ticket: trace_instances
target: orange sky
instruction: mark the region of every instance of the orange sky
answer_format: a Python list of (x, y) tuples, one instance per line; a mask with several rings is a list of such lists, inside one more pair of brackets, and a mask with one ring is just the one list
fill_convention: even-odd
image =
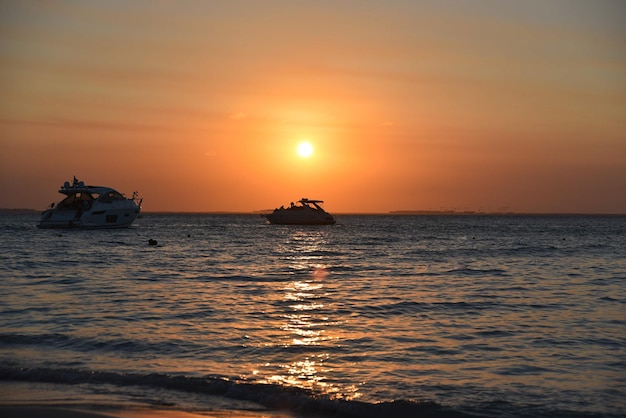
[[(89, 184), (108, 185), (128, 195), (138, 189), (146, 211), (249, 211), (273, 208), (304, 197), (323, 199), (329, 212), (383, 212), (402, 209), (446, 209), (496, 211), (626, 213), (626, 25), (626, 3), (619, 1), (416, 1), (394, 0), (382, 2), (357, 0), (327, 1), (41, 1), (3, 0), (0, 9), (0, 207), (42, 209), (61, 197), (56, 190), (74, 175)], [(306, 138), (315, 148), (311, 158), (298, 157), (295, 147)]]

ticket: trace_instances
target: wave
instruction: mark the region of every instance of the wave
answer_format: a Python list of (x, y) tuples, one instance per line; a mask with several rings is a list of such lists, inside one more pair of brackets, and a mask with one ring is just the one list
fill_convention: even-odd
[(508, 276), (506, 271), (501, 269), (483, 269), (461, 268), (447, 270), (444, 274), (464, 277), (479, 276), (487, 276), (504, 277)]
[(26, 368), (14, 366), (0, 366), (0, 381), (16, 381), (39, 382), (71, 385), (88, 384), (96, 385), (139, 386), (217, 396), (238, 400), (254, 402), (270, 409), (296, 413), (304, 416), (319, 415), (350, 418), (372, 418), (381, 416), (439, 418), (468, 418), (481, 416), (451, 409), (430, 401), (420, 402), (401, 400), (377, 403), (372, 403), (350, 400), (340, 400), (318, 395), (306, 389), (269, 384), (238, 382), (216, 376), (196, 377), (176, 376), (156, 373), (144, 374), (72, 369), (36, 368)]
[(4, 333), (0, 335), (0, 347), (12, 346), (21, 347), (44, 347), (48, 349), (53, 348), (88, 353), (95, 352), (130, 353), (138, 353), (157, 352), (166, 354), (171, 353), (180, 353), (182, 349), (186, 352), (197, 352), (202, 350), (203, 346), (197, 345), (186, 341), (178, 340), (147, 342), (117, 338), (94, 338), (76, 337), (58, 333), (41, 334), (33, 335)]
[(453, 408), (431, 401), (396, 400), (374, 403), (355, 400), (334, 399), (326, 395), (321, 395), (307, 389), (279, 385), (238, 381), (218, 376), (193, 377), (158, 373), (125, 373), (69, 368), (30, 368), (9, 364), (0, 365), (0, 381), (15, 381), (72, 385), (100, 385), (109, 387), (113, 385), (121, 388), (128, 387), (168, 390), (197, 395), (217, 396), (232, 400), (253, 402), (270, 410), (280, 411), (303, 417), (368, 418), (387, 416), (401, 418), (415, 417), (428, 418), (484, 418), (500, 416), (515, 418), (591, 418), (595, 417), (618, 418), (625, 415), (608, 413), (599, 414), (591, 412), (551, 409), (536, 405), (514, 405), (505, 401), (484, 401), (474, 405), (461, 408)]
[(376, 305), (366, 305), (353, 309), (364, 317), (375, 317), (387, 318), (393, 316), (403, 316), (423, 313), (444, 312), (453, 312), (458, 311), (466, 315), (472, 314), (478, 311), (502, 308), (502, 304), (495, 302), (468, 302), (464, 301), (448, 302), (427, 302), (401, 301), (399, 302)]

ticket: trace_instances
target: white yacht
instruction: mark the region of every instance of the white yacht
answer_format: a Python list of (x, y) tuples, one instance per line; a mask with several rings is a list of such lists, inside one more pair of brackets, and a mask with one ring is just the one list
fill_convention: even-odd
[(42, 213), (41, 221), (37, 226), (42, 229), (63, 228), (81, 228), (86, 229), (119, 228), (129, 227), (140, 213), (142, 200), (138, 200), (137, 191), (133, 194), (132, 198), (128, 198), (110, 187), (86, 185), (74, 177), (73, 183), (65, 182), (58, 192), (67, 196), (55, 206), (54, 202), (50, 208)]
[(265, 215), (270, 224), (296, 225), (326, 225), (335, 224), (336, 222), (332, 215), (327, 212), (320, 206), (324, 201), (318, 200), (312, 200), (303, 198), (295, 204), (292, 202), (288, 208), (282, 207), (276, 209), (271, 213)]

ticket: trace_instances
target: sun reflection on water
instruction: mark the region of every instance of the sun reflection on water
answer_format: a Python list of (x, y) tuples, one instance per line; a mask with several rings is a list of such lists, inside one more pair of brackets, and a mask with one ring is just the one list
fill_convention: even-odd
[(340, 346), (342, 321), (335, 313), (336, 303), (331, 299), (332, 292), (326, 288), (329, 275), (329, 266), (324, 263), (324, 248), (326, 244), (324, 233), (316, 231), (296, 231), (291, 238), (291, 245), (285, 258), (291, 271), (298, 279), (287, 283), (280, 289), (284, 312), (278, 324), (279, 337), (275, 343), (283, 349), (275, 364), (267, 363), (254, 372), (257, 377), (265, 372), (268, 375), (260, 380), (268, 383), (298, 387), (311, 390), (338, 399), (354, 399), (359, 397), (356, 386), (344, 387), (333, 382), (333, 350)]

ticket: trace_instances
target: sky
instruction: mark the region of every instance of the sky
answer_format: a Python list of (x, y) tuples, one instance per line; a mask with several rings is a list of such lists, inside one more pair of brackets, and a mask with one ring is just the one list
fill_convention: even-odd
[[(145, 211), (224, 211), (245, 212), (270, 209), (304, 197), (323, 200), (330, 213), (382, 213), (398, 210), (430, 210), (595, 213), (626, 213), (626, 2), (619, 0), (457, 0), (420, 1), (416, 0), (291, 0), (166, 0), (136, 1), (1, 0), (0, 17), (0, 208), (43, 208), (62, 198), (57, 189), (75, 176), (86, 183), (113, 187), (128, 196), (138, 190)], [(303, 158), (296, 150), (301, 142), (308, 141), (313, 153)]]

